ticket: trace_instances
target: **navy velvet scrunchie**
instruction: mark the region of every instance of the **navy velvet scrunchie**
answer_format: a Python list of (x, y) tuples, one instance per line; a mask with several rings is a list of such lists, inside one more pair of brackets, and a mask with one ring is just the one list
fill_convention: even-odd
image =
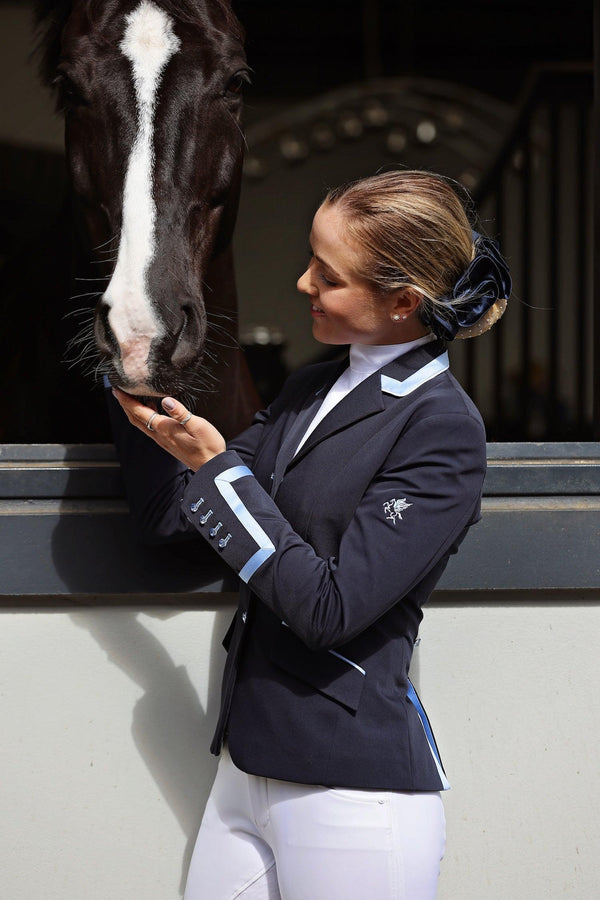
[[(447, 341), (454, 339), (460, 328), (473, 326), (490, 308), (499, 299), (508, 299), (512, 289), (512, 283), (507, 263), (501, 255), (497, 241), (473, 232), (476, 255), (465, 272), (455, 284), (451, 296), (439, 298), (445, 305), (442, 313), (437, 306), (422, 311), (421, 318), (424, 324), (428, 325), (437, 337)], [(464, 296), (464, 300), (455, 305), (448, 302)]]

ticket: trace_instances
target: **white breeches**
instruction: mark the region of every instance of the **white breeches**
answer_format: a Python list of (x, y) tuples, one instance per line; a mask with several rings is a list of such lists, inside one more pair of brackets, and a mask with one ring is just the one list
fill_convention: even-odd
[(191, 860), (184, 900), (376, 900), (435, 900), (439, 868), (445, 845), (445, 818), (440, 794), (340, 789), (291, 783), (245, 774), (235, 767), (224, 748)]

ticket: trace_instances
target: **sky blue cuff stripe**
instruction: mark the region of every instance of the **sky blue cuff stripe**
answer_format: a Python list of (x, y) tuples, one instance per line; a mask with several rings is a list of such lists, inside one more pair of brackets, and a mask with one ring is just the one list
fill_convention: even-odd
[(239, 466), (231, 467), (218, 475), (215, 481), (222, 481), (230, 483), (242, 477), (249, 476), (253, 476), (252, 472), (246, 465), (241, 465)]
[(250, 558), (239, 572), (239, 576), (241, 580), (247, 583), (252, 576), (265, 560), (271, 556), (275, 549), (261, 548)]
[(450, 785), (443, 770), (441, 762), (429, 721), (416, 692), (412, 684), (409, 679), (408, 685), (407, 696), (409, 700), (415, 708), (418, 714), (429, 745), (444, 790), (450, 789)]
[(259, 546), (259, 550), (247, 561), (239, 573), (239, 577), (246, 583), (263, 562), (275, 552), (275, 548), (268, 536), (244, 504), (233, 487), (232, 482), (240, 478), (254, 475), (248, 467), (243, 465), (232, 467), (219, 474), (215, 479), (215, 484), (223, 498), (242, 525)]
[(439, 356), (404, 380), (402, 381), (392, 378), (383, 374), (381, 376), (381, 391), (399, 397), (404, 397), (411, 393), (419, 387), (448, 369), (449, 367), (449, 360), (448, 353), (445, 352)]

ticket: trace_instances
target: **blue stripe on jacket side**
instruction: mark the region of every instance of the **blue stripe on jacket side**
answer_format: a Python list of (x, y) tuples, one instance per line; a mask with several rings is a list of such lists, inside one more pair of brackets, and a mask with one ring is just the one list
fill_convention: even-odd
[(436, 765), (441, 782), (443, 790), (447, 790), (451, 787), (445, 775), (433, 733), (426, 713), (412, 684), (409, 679), (408, 683), (407, 698), (414, 706), (418, 714), (429, 745), (432, 756)]
[(449, 361), (448, 352), (444, 353), (432, 360), (426, 365), (402, 381), (390, 377), (383, 374), (381, 376), (381, 391), (398, 397), (404, 397), (411, 393), (423, 384), (445, 371), (449, 368)]
[[(333, 649), (329, 649), (327, 652), (332, 655), (340, 659), (350, 665), (364, 676), (366, 676), (366, 672), (361, 666), (354, 662), (349, 659)], [(281, 625), (289, 629), (289, 625), (284, 621), (281, 622)]]
[(356, 663), (350, 660), (338, 652), (332, 649), (331, 648), (328, 652), (333, 655), (347, 663), (354, 668), (364, 676), (366, 676), (366, 671), (360, 666)]
[(254, 477), (250, 469), (245, 466), (236, 466), (226, 470), (215, 477), (215, 484), (223, 498), (242, 525), (259, 546), (259, 550), (250, 557), (239, 573), (239, 577), (246, 583), (261, 565), (275, 552), (275, 548), (268, 536), (241, 500), (232, 485), (233, 482), (243, 477), (250, 476)]

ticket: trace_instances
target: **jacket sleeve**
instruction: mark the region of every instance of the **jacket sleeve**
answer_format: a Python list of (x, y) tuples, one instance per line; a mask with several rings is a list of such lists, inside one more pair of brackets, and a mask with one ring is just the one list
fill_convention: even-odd
[[(107, 390), (107, 399), (114, 441), (122, 471), (128, 503), (137, 532), (144, 543), (155, 544), (181, 540), (187, 538), (196, 538), (197, 531), (184, 514), (181, 500), (192, 473), (188, 468), (165, 451), (128, 422), (127, 418), (112, 394)], [(228, 444), (246, 465), (250, 465), (264, 425), (268, 418), (268, 412), (258, 412), (251, 426)]]
[(404, 597), (439, 561), (455, 550), (469, 524), (477, 520), (485, 466), (485, 436), (480, 422), (467, 414), (450, 413), (424, 418), (405, 430), (365, 492), (342, 537), (337, 556), (323, 559), (298, 535), (254, 477), (238, 453), (231, 449), (211, 460), (192, 477), (184, 490), (183, 507), (188, 519), (263, 602), (312, 649), (328, 649), (348, 642)]

